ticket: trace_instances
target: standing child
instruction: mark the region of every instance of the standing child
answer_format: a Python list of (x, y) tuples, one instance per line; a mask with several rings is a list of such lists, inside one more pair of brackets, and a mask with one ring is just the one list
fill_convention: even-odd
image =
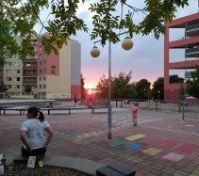
[(132, 109), (132, 115), (133, 125), (136, 126), (137, 126), (137, 117), (139, 106), (138, 108), (138, 103), (134, 103)]

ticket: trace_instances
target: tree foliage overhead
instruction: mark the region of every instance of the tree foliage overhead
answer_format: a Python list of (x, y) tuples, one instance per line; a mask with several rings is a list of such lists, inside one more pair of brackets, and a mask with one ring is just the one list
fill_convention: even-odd
[[(24, 58), (28, 55), (34, 54), (31, 48), (31, 39), (40, 35), (35, 30), (35, 25), (39, 23), (43, 26), (41, 27), (50, 34), (48, 37), (44, 36), (40, 37), (41, 41), (47, 53), (52, 51), (56, 52), (56, 47), (62, 47), (72, 35), (76, 35), (78, 30), (84, 31), (88, 31), (87, 25), (85, 24), (84, 19), (79, 18), (77, 14), (78, 7), (78, 3), (83, 3), (90, 0), (12, 0), (0, 0), (0, 61), (3, 62), (7, 55), (19, 54), (20, 58)], [(90, 12), (94, 14), (92, 18), (93, 28), (90, 35), (92, 40), (100, 38), (103, 46), (108, 39), (113, 43), (119, 42), (119, 38), (116, 31), (121, 29), (129, 31), (129, 35), (132, 37), (134, 33), (139, 33), (145, 35), (147, 35), (152, 32), (157, 39), (163, 31), (163, 22), (171, 20), (174, 16), (177, 7), (183, 7), (188, 4), (188, 0), (145, 0), (145, 7), (143, 8), (135, 7), (132, 1), (122, 0), (96, 0), (94, 3), (90, 2)], [(121, 4), (126, 5), (130, 3), (130, 9), (124, 14), (122, 19), (116, 12), (117, 7)], [(43, 24), (45, 20), (40, 18), (43, 8), (49, 9), (50, 13), (53, 17), (52, 19), (48, 19), (47, 23)], [(138, 12), (142, 12), (146, 15), (140, 23), (136, 24), (134, 20), (134, 16)], [(21, 42), (17, 42), (16, 37), (20, 38)]]

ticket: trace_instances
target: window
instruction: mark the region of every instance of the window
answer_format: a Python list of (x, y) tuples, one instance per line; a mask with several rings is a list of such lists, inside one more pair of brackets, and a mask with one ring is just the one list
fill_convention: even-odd
[(42, 81), (42, 77), (39, 77), (39, 80)]
[(46, 87), (46, 85), (43, 85), (44, 90)]
[(6, 81), (12, 81), (12, 77), (8, 77), (7, 76)]
[(13, 64), (16, 66), (20, 66), (20, 63), (16, 62)]
[(46, 80), (46, 77), (44, 75), (43, 80)]
[(16, 81), (20, 81), (20, 77), (17, 77)]
[(11, 70), (10, 69), (6, 69), (6, 73), (11, 73)]
[(20, 89), (20, 85), (17, 85), (17, 89)]
[(7, 85), (7, 88), (10, 89), (12, 88), (12, 85)]
[(39, 85), (39, 88), (42, 89), (42, 85)]
[(56, 66), (51, 66), (51, 74), (55, 74), (56, 68)]
[(17, 70), (17, 74), (20, 74), (20, 70)]

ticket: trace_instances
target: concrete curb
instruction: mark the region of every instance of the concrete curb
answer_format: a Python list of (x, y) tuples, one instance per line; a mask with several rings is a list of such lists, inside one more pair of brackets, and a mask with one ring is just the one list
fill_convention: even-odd
[[(100, 168), (101, 167), (106, 166), (104, 165), (94, 161), (82, 158), (77, 158), (65, 156), (47, 155), (46, 155), (43, 161), (45, 166), (51, 166), (67, 168), (72, 169), (83, 172), (84, 173), (94, 176), (96, 175), (96, 170)], [(14, 154), (6, 154), (6, 165), (10, 165), (13, 164), (13, 160), (15, 157), (16, 156), (20, 154), (12, 155)]]

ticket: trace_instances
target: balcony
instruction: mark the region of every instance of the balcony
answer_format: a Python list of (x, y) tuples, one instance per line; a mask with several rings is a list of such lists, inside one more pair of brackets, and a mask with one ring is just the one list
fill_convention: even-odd
[(24, 77), (37, 77), (37, 74), (24, 73), (23, 76)]
[(37, 66), (23, 66), (23, 70), (37, 70)]
[(199, 35), (199, 23), (195, 23), (197, 24), (193, 24), (186, 27), (186, 36), (189, 37), (195, 36)]
[(23, 80), (23, 85), (36, 85), (37, 84), (37, 80)]
[(199, 46), (199, 35), (197, 36), (195, 36), (187, 38), (179, 39), (181, 40), (171, 41), (169, 43), (169, 48), (191, 48), (195, 46)]
[(185, 52), (185, 56), (188, 57), (199, 57), (199, 45), (198, 47), (190, 48), (186, 49)]

